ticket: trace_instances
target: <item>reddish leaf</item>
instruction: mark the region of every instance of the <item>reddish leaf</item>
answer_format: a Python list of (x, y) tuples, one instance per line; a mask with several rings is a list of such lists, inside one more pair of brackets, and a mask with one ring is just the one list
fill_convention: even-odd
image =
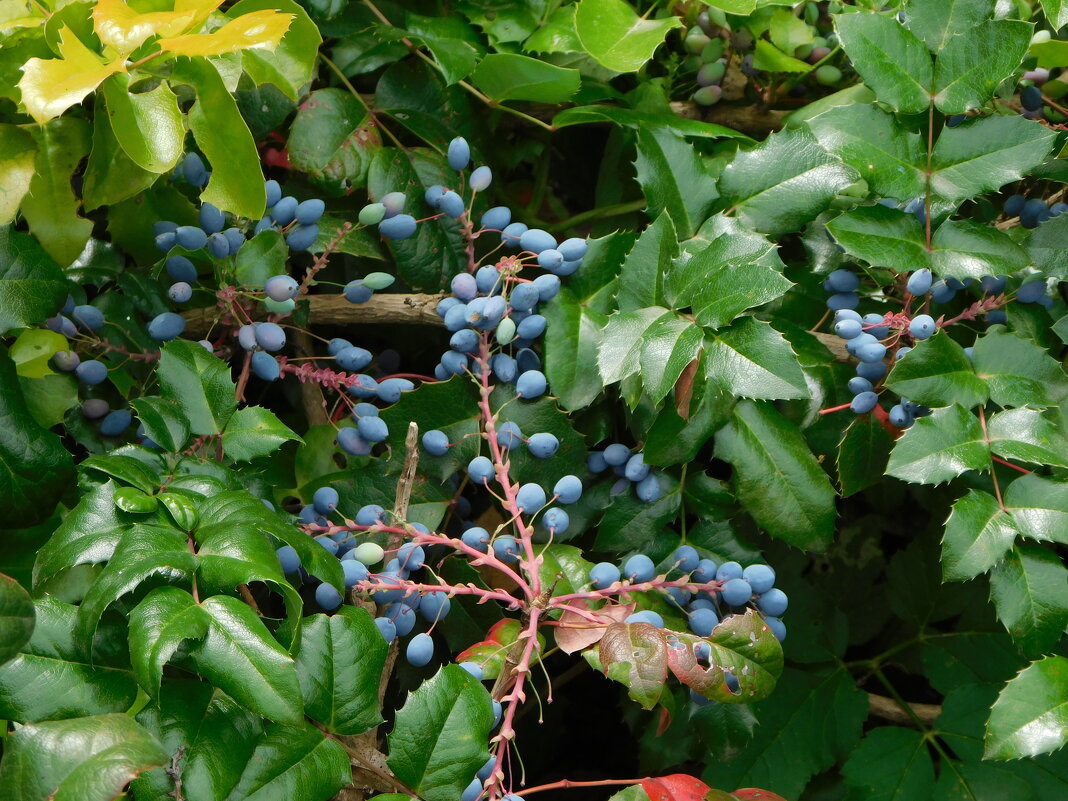
[(734, 791), (731, 795), (740, 801), (786, 801), (786, 799), (779, 795), (765, 790), (754, 788), (745, 788)]
[(605, 674), (626, 686), (630, 697), (641, 704), (645, 709), (652, 709), (661, 696), (667, 676), (666, 653), (668, 649), (662, 631), (647, 623), (612, 623), (599, 643), (599, 658)]
[(689, 420), (691, 400), (694, 386), (694, 381), (698, 365), (698, 360), (694, 359), (684, 368), (675, 386), (676, 413), (684, 420)]
[[(620, 623), (635, 610), (635, 604), (608, 604), (593, 613), (606, 621), (604, 626), (597, 625), (584, 616), (570, 611), (564, 612), (555, 631), (555, 639), (561, 650), (569, 654), (582, 650), (600, 641), (611, 622)], [(580, 599), (569, 603), (574, 607), (589, 610), (588, 604)]]
[(656, 732), (656, 736), (658, 737), (662, 736), (669, 727), (672, 719), (670, 711), (665, 707), (660, 707)]
[(649, 797), (650, 801), (703, 801), (712, 788), (695, 777), (685, 774), (674, 774), (665, 776), (646, 779), (641, 782), (641, 786)]

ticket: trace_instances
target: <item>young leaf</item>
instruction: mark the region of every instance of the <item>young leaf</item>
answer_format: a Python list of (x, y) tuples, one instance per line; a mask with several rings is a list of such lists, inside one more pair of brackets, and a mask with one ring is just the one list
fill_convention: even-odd
[(834, 16), (835, 26), (847, 55), (866, 85), (872, 89), (880, 100), (899, 112), (914, 113), (927, 110), (931, 100), (933, 81), (933, 69), (932, 60), (924, 44), (892, 17), (871, 13), (854, 13)]
[[(597, 611), (598, 616), (606, 620), (603, 626), (592, 624), (588, 617), (574, 612), (566, 611), (560, 616), (559, 626), (554, 629), (555, 640), (558, 646), (564, 653), (573, 654), (599, 642), (603, 637), (611, 623), (620, 623), (635, 610), (635, 604), (613, 604), (605, 605)], [(582, 598), (568, 603), (577, 609), (590, 610), (588, 605)]]
[(953, 505), (951, 514), (946, 523), (942, 546), (941, 562), (944, 581), (967, 581), (993, 568), (1008, 552), (1019, 532), (1009, 514), (1000, 507), (996, 499), (988, 493), (972, 489)]
[(962, 113), (982, 106), (989, 102), (1001, 82), (1015, 71), (1026, 54), (1033, 27), (1025, 21), (1000, 19), (988, 20), (969, 26), (967, 34), (950, 38), (939, 54), (935, 64), (934, 78), (936, 106), (945, 114)]
[(1024, 545), (1013, 549), (991, 573), (991, 596), (997, 615), (1016, 643), (1026, 655), (1035, 656), (1051, 649), (1061, 636), (1068, 622), (1068, 571), (1055, 553), (1040, 546)]
[(739, 152), (723, 171), (719, 181), (719, 189), (725, 200), (737, 209), (739, 217), (758, 232), (774, 235), (797, 230), (827, 208), (838, 192), (857, 180), (858, 175), (854, 169), (826, 151), (811, 133), (796, 128), (770, 135), (763, 143), (745, 152)]
[(246, 73), (259, 85), (269, 83), (275, 86), (291, 100), (296, 101), (313, 76), (322, 38), (316, 25), (302, 6), (292, 0), (242, 0), (229, 7), (227, 14), (236, 17), (254, 11), (271, 10), (288, 14), (292, 18), (288, 30), (274, 49), (254, 48), (245, 49), (242, 54), (242, 65)]
[(140, 773), (166, 763), (169, 756), (158, 740), (130, 717), (120, 713), (25, 725), (7, 739), (3, 761), (0, 765), (0, 785), (21, 801), (44, 801), (48, 799), (77, 798), (86, 801), (106, 801), (121, 795), (126, 784)]
[(670, 31), (681, 24), (681, 20), (674, 16), (655, 20), (639, 18), (631, 6), (622, 0), (582, 0), (577, 7), (575, 15), (575, 31), (582, 45), (595, 61), (616, 72), (635, 72), (649, 60)]
[(14, 125), (2, 124), (0, 128), (0, 225), (6, 225), (14, 220), (23, 199), (29, 190), (31, 181), (35, 170), (36, 144), (31, 134)]
[(984, 757), (990, 759), (1021, 759), (1055, 751), (1062, 747), (1068, 738), (1068, 659), (1062, 656), (1047, 656), (1029, 665), (1003, 688), (991, 711), (986, 731)]
[(236, 410), (235, 389), (227, 363), (207, 351), (197, 343), (177, 338), (162, 347), (157, 374), (163, 398), (175, 401), (187, 418), (191, 432), (198, 435), (221, 434)]
[(179, 56), (218, 56), (247, 49), (258, 48), (272, 50), (276, 48), (292, 22), (293, 16), (273, 9), (264, 9), (242, 14), (211, 33), (196, 33), (162, 38), (156, 42), (164, 52)]
[(398, 778), (427, 801), (452, 801), (461, 794), (488, 756), (486, 745), (493, 721), (490, 698), (486, 688), (463, 669), (455, 665), (446, 665), (409, 695), (405, 705), (397, 712), (395, 728), (389, 735), (389, 766)]
[(695, 777), (685, 774), (674, 774), (670, 775), (644, 779), (640, 785), (648, 797), (657, 801), (702, 801), (707, 798), (709, 793), (713, 792), (709, 786)]
[(962, 348), (944, 331), (939, 331), (929, 338), (918, 343), (906, 357), (895, 362), (884, 384), (900, 396), (925, 405), (939, 407), (957, 404), (969, 409), (986, 401), (988, 389), (981, 379), (977, 377), (970, 361)]
[(918, 419), (898, 440), (891, 454), (886, 473), (911, 483), (938, 484), (956, 477), (968, 470), (984, 470), (990, 468), (990, 456), (978, 419), (968, 410), (955, 404), (935, 411), (929, 416)]
[(716, 457), (731, 463), (734, 469), (732, 480), (737, 496), (759, 525), (772, 535), (792, 545), (810, 550), (824, 550), (833, 538), (835, 516), (834, 491), (826, 474), (816, 461), (799, 430), (768, 402), (743, 401), (736, 406), (731, 420), (716, 436)]
[(304, 619), (296, 667), (304, 699), (306, 715), (333, 732), (341, 734), (359, 734), (382, 722), (379, 710), (378, 687), (388, 647), (366, 610), (343, 605), (333, 616), (315, 615)]
[(93, 29), (102, 42), (124, 56), (130, 53), (154, 35), (167, 37), (177, 35), (203, 21), (221, 3), (214, 0), (201, 0), (183, 5), (180, 10), (140, 13), (122, 0), (99, 0), (92, 9)]

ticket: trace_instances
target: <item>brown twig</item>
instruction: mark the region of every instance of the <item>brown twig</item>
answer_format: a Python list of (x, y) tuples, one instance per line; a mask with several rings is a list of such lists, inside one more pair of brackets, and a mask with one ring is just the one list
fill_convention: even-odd
[[(909, 725), (914, 722), (912, 717), (892, 698), (868, 692), (869, 715), (895, 723)], [(941, 705), (918, 703), (909, 703), (908, 706), (919, 720), (928, 725), (933, 725), (943, 710)]]

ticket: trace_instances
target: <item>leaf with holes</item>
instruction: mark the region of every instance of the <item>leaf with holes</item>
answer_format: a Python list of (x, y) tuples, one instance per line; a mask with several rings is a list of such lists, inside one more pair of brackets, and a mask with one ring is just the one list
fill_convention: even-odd
[(601, 669), (608, 677), (624, 685), (628, 691), (628, 695), (646, 709), (652, 709), (660, 699), (668, 674), (667, 656), (668, 648), (662, 631), (647, 623), (612, 623), (607, 629), (600, 642), (598, 653)]

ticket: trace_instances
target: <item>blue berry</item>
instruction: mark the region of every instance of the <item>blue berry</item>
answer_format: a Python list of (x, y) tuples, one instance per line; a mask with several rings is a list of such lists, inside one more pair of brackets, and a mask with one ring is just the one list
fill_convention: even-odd
[(527, 442), (528, 451), (536, 458), (549, 458), (553, 456), (559, 448), (559, 440), (553, 434), (546, 432), (533, 434)]
[(225, 217), (222, 211), (221, 211), (211, 203), (203, 202), (199, 210), (198, 218), (200, 228), (208, 234), (213, 234), (222, 231), (225, 225)]
[(757, 606), (763, 614), (779, 617), (785, 612), (788, 606), (788, 599), (785, 593), (781, 589), (774, 588), (760, 595), (757, 601)]
[[(341, 564), (344, 580), (344, 584), (346, 588), (351, 588), (360, 582), (369, 578), (369, 570), (364, 564), (356, 560), (354, 557), (344, 559)], [(351, 550), (345, 556), (355, 553)]]
[(906, 288), (908, 292), (916, 296), (922, 296), (927, 294), (930, 290), (933, 283), (933, 277), (930, 269), (926, 268), (922, 268), (913, 272), (909, 277), (906, 284)]
[(280, 376), (280, 366), (276, 358), (263, 351), (258, 351), (252, 354), (250, 365), (252, 372), (260, 379), (266, 381), (276, 381)]
[(172, 312), (165, 312), (152, 319), (148, 325), (149, 336), (158, 341), (170, 341), (177, 338), (185, 329), (186, 323), (185, 319), (179, 315)]
[(860, 284), (860, 279), (856, 274), (848, 270), (842, 269), (838, 269), (828, 275), (826, 281), (826, 285), (829, 291), (837, 293), (856, 291)]
[(287, 545), (281, 547), (276, 551), (276, 555), (283, 573), (289, 574), (296, 573), (300, 566), (299, 557), (295, 549)]
[(461, 537), (461, 541), (467, 546), (484, 553), (488, 552), (490, 537), (488, 531), (481, 527), (473, 526), (464, 531)]
[(295, 211), (295, 219), (302, 225), (311, 225), (317, 223), (323, 215), (325, 211), (325, 203), (322, 199), (312, 198), (299, 203)]
[(463, 137), (457, 137), (449, 142), (447, 153), (447, 160), (449, 165), (453, 170), (460, 171), (464, 169), (468, 166), (470, 159), (470, 147)]
[(310, 250), (319, 236), (319, 225), (311, 224), (309, 225), (300, 225), (287, 234), (286, 239), (287, 245), (292, 249), (298, 251)]
[(651, 610), (645, 610), (633, 613), (624, 619), (624, 623), (632, 624), (633, 623), (646, 623), (652, 625), (657, 628), (664, 628), (664, 623), (663, 618), (657, 613)]
[(537, 254), (544, 250), (557, 248), (557, 240), (551, 234), (541, 229), (528, 229), (521, 234), (519, 244), (522, 250), (528, 251)]
[(357, 429), (361, 437), (368, 442), (373, 443), (381, 442), (388, 438), (388, 427), (385, 421), (378, 417), (365, 416), (360, 418), (357, 424)]
[(589, 577), (595, 589), (605, 589), (620, 580), (621, 574), (619, 568), (614, 564), (607, 562), (602, 562), (594, 565), (589, 572)]
[(553, 533), (560, 534), (565, 533), (569, 526), (569, 516), (566, 511), (558, 507), (551, 507), (546, 511), (541, 520), (543, 527)]
[[(466, 662), (459, 663), (459, 667), (467, 672), (478, 681), (482, 680), (484, 672), (482, 667), (477, 663), (469, 661), (464, 661)], [(481, 790), (481, 783), (476, 779), (472, 781), (478, 784)]]
[(779, 642), (783, 642), (786, 638), (786, 629), (785, 625), (778, 617), (768, 615), (764, 617), (764, 621), (772, 632), (775, 637)]
[(312, 502), (316, 512), (322, 515), (327, 515), (336, 510), (339, 499), (339, 494), (335, 488), (328, 486), (324, 486), (315, 491)]
[(721, 591), (721, 596), (724, 602), (731, 606), (740, 606), (745, 604), (751, 599), (753, 592), (749, 583), (743, 578), (733, 578), (725, 582)]
[(272, 179), (265, 181), (266, 203), (266, 207), (269, 208), (275, 205), (282, 198), (282, 191), (278, 181)]
[(522, 442), (522, 434), (521, 430), (517, 424), (508, 420), (498, 428), (496, 434), (497, 441), (500, 446), (506, 448), (513, 449), (519, 446)]
[(707, 608), (698, 608), (689, 614), (688, 624), (691, 630), (695, 634), (702, 637), (707, 637), (711, 635), (712, 631), (719, 622), (719, 619), (714, 610)]
[(847, 309), (851, 310), (856, 308), (859, 304), (859, 297), (856, 293), (850, 292), (832, 294), (827, 298), (826, 303), (827, 308), (833, 311)]
[(570, 504), (578, 501), (581, 496), (583, 487), (581, 481), (577, 476), (571, 475), (566, 475), (559, 479), (553, 488), (553, 494), (561, 504)]
[(388, 643), (393, 642), (397, 636), (397, 631), (393, 622), (389, 619), (385, 617), (375, 617), (374, 622), (384, 640)]
[(566, 260), (571, 261), (582, 259), (585, 255), (588, 249), (588, 244), (586, 240), (582, 238), (570, 238), (559, 244), (560, 245), (555, 249), (559, 250)]
[(872, 382), (865, 378), (857, 376), (850, 379), (847, 384), (848, 389), (855, 395), (873, 390), (873, 386)]
[(379, 233), (387, 238), (395, 240), (400, 240), (407, 239), (415, 233), (417, 225), (415, 218), (407, 214), (398, 214), (381, 221), (378, 226)]
[(422, 440), (423, 447), (433, 456), (443, 456), (448, 451), (449, 445), (448, 436), (443, 432), (439, 430), (431, 430), (424, 433)]
[(168, 297), (176, 303), (184, 303), (189, 301), (192, 296), (192, 288), (189, 283), (179, 281), (171, 285), (168, 290)]
[(185, 282), (191, 284), (196, 282), (197, 278), (197, 272), (196, 268), (191, 261), (184, 256), (170, 256), (166, 262), (166, 269), (169, 277), (176, 282)]
[(128, 410), (122, 409), (117, 409), (109, 412), (103, 419), (100, 424), (100, 433), (105, 436), (119, 436), (128, 428), (132, 421), (132, 415)]
[(692, 546), (684, 545), (676, 549), (672, 555), (670, 561), (678, 570), (684, 573), (689, 573), (697, 568), (700, 562), (700, 557), (697, 551)]
[(454, 296), (459, 299), (465, 301), (469, 301), (475, 298), (478, 294), (478, 288), (475, 276), (469, 273), (458, 273), (451, 281), (450, 288)]
[(624, 475), (629, 481), (636, 482), (640, 482), (649, 476), (650, 472), (650, 467), (644, 463), (643, 453), (639, 452), (630, 456), (624, 466)]
[(663, 490), (655, 473), (651, 473), (635, 484), (635, 492), (638, 498), (644, 502), (649, 503), (654, 503), (662, 497)]
[(264, 287), (267, 296), (273, 300), (280, 302), (295, 298), (299, 291), (299, 285), (297, 281), (290, 276), (282, 274), (273, 276), (266, 281)]
[(344, 372), (357, 372), (367, 366), (373, 359), (373, 354), (363, 348), (355, 346), (349, 346), (340, 350), (335, 356), (338, 365)]
[(402, 378), (390, 378), (380, 381), (375, 391), (380, 401), (387, 403), (394, 403), (400, 400), (402, 393), (413, 390), (415, 386), (410, 380)]
[(539, 275), (531, 284), (538, 289), (540, 301), (545, 302), (555, 297), (559, 291), (561, 284), (559, 277), (551, 274)]
[(508, 226), (511, 220), (511, 212), (509, 208), (504, 206), (498, 206), (490, 209), (481, 217), (481, 227), (484, 229), (503, 230)]
[(424, 549), (420, 546), (410, 543), (405, 543), (398, 551), (397, 558), (403, 568), (410, 571), (418, 570), (424, 566), (426, 557)]
[(478, 166), (471, 174), (468, 182), (471, 189), (477, 192), (482, 191), (488, 188), (492, 181), (492, 170), (487, 166)]
[(863, 362), (868, 363), (881, 361), (885, 357), (886, 351), (886, 347), (881, 343), (876, 342), (866, 344), (857, 349), (857, 357)]
[(108, 372), (107, 367), (101, 362), (95, 359), (82, 361), (75, 369), (75, 375), (79, 382), (88, 385), (97, 385), (103, 382), (107, 378)]
[(194, 186), (202, 186), (206, 183), (208, 174), (203, 161), (199, 155), (194, 152), (189, 152), (183, 158), (181, 164), (181, 171), (182, 175), (187, 182)]
[(508, 247), (515, 247), (519, 246), (521, 237), (528, 229), (526, 225), (520, 222), (512, 222), (503, 228), (501, 236), (502, 243)]
[(1010, 217), (1018, 215), (1026, 203), (1026, 199), (1023, 195), (1015, 194), (1007, 198), (1003, 206), (1004, 213)]
[(255, 330), (256, 343), (262, 349), (269, 352), (275, 352), (282, 349), (286, 343), (286, 337), (284, 329), (275, 323), (269, 322), (266, 322), (256, 325)]
[(501, 561), (507, 563), (514, 563), (518, 561), (521, 553), (521, 548), (515, 538), (509, 535), (502, 535), (493, 540), (492, 547), (495, 557)]
[(856, 394), (850, 404), (850, 409), (856, 414), (864, 414), (872, 411), (878, 403), (878, 395), (872, 391), (867, 391)]
[(547, 381), (543, 373), (539, 370), (527, 370), (520, 375), (516, 383), (516, 392), (519, 397), (527, 399), (535, 399), (544, 394), (547, 388)]
[(341, 604), (343, 599), (340, 593), (331, 585), (324, 582), (317, 587), (315, 591), (315, 598), (320, 607), (327, 611), (331, 611), (338, 608)]
[(1016, 298), (1020, 303), (1028, 304), (1037, 302), (1045, 296), (1046, 285), (1044, 280), (1035, 280), (1023, 284), (1017, 289)]
[(465, 210), (465, 204), (463, 198), (455, 192), (450, 190), (445, 192), (440, 199), (438, 203), (438, 207), (443, 213), (452, 218), (458, 218), (464, 214)]
[(530, 514), (535, 512), (542, 508), (546, 503), (546, 495), (544, 490), (539, 484), (533, 483), (522, 484), (516, 495), (516, 501), (520, 511)]
[(367, 302), (373, 295), (373, 290), (365, 285), (361, 280), (357, 279), (350, 282), (343, 288), (343, 295), (349, 302), (357, 304)]
[(886, 372), (886, 366), (884, 362), (876, 361), (877, 362), (863, 363), (856, 365), (856, 374), (867, 379), (873, 383), (882, 377)]
[(655, 575), (655, 565), (649, 557), (643, 554), (637, 554), (632, 556), (624, 563), (622, 572), (624, 576), (634, 583), (640, 583), (649, 581), (653, 579)]
[(936, 321), (929, 315), (925, 314), (921, 314), (911, 319), (909, 328), (910, 333), (914, 339), (919, 340), (927, 339), (935, 333), (937, 329)]
[(208, 237), (205, 231), (196, 226), (190, 226), (179, 226), (174, 232), (176, 244), (188, 250), (197, 250), (203, 248), (207, 243)]
[(467, 471), (471, 481), (478, 485), (482, 485), (494, 478), (495, 474), (495, 470), (492, 462), (485, 456), (477, 456), (470, 461), (467, 468)]
[(746, 567), (743, 573), (743, 578), (749, 582), (753, 592), (760, 594), (768, 591), (773, 587), (776, 577), (775, 571), (769, 566), (764, 564), (756, 564)]
[(840, 338), (848, 340), (859, 336), (862, 332), (862, 322), (857, 320), (851, 320), (850, 319), (837, 321), (834, 325), (834, 331)]
[(105, 321), (105, 317), (102, 311), (91, 305), (76, 305), (71, 314), (72, 321), (84, 329), (90, 331), (99, 331), (104, 325)]

